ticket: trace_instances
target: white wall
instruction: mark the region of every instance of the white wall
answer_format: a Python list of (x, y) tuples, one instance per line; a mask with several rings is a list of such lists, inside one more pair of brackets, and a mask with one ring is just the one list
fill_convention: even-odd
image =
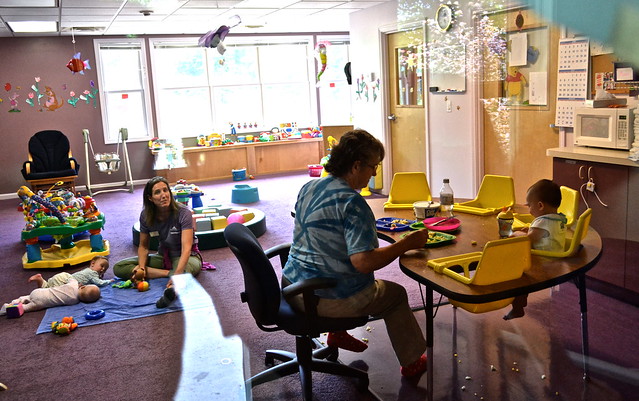
[[(476, 110), (473, 101), (478, 95), (471, 79), (467, 77), (467, 92), (462, 94), (429, 94), (427, 100), (427, 129), (430, 147), (428, 156), (430, 167), (429, 181), (432, 191), (437, 193), (444, 178), (449, 178), (457, 198), (473, 198), (476, 193), (478, 185), (478, 176), (484, 172), (478, 172), (476, 152), (478, 146), (475, 142)], [(391, 1), (375, 7), (352, 13), (350, 20), (351, 57), (353, 82), (352, 95), (355, 99), (356, 77), (373, 73), (380, 77), (382, 83), (381, 94), (385, 91), (384, 85), (388, 78), (381, 75), (384, 70), (382, 53), (383, 35), (380, 30), (386, 31), (399, 30), (400, 25), (411, 22), (404, 17), (399, 22), (397, 1)], [(388, 128), (385, 116), (385, 97), (378, 97), (377, 102), (357, 100), (353, 101), (353, 123), (355, 127), (366, 129), (382, 141)], [(416, 22), (428, 18), (434, 18), (438, 2), (432, 6), (420, 0), (400, 0), (402, 10), (411, 10), (411, 19)], [(384, 180), (384, 194), (388, 191), (392, 177), (389, 171), (385, 171)], [(452, 112), (446, 112), (446, 95), (452, 102)], [(470, 25), (470, 12), (464, 12), (463, 20)], [(463, 8), (468, 1), (463, 0), (460, 3)], [(406, 11), (401, 14), (406, 16)]]

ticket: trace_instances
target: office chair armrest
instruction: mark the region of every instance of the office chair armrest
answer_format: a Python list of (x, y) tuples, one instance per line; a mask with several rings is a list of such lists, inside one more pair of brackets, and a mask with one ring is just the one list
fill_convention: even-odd
[(277, 245), (268, 249), (264, 251), (265, 255), (270, 259), (276, 256), (279, 256), (282, 269), (286, 263), (288, 259), (289, 251), (292, 243), (282, 243), (284, 244)]
[(282, 289), (282, 295), (288, 302), (293, 297), (299, 294), (303, 294), (304, 307), (307, 315), (313, 317), (317, 316), (317, 311), (316, 307), (318, 302), (318, 298), (315, 294), (315, 290), (335, 287), (337, 284), (337, 279), (331, 278), (321, 278), (313, 278), (300, 281), (290, 285)]

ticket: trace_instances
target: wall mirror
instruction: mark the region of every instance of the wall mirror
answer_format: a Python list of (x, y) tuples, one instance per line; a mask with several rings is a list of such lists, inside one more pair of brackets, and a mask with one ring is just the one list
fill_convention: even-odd
[(461, 93), (466, 91), (466, 47), (462, 44), (441, 46), (433, 45), (431, 42), (430, 47), (428, 63), (429, 91), (435, 93)]

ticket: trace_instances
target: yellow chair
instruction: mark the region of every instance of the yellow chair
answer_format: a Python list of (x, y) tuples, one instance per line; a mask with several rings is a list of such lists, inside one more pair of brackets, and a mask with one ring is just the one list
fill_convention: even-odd
[(535, 255), (561, 258), (564, 257), (568, 257), (573, 255), (580, 249), (581, 242), (586, 235), (588, 230), (592, 215), (592, 209), (589, 208), (580, 215), (577, 221), (572, 237), (566, 236), (565, 242), (564, 251), (560, 252), (555, 252), (531, 249), (531, 253)]
[(427, 179), (425, 173), (421, 172), (400, 172), (394, 174), (390, 189), (388, 201), (384, 203), (384, 209), (412, 209), (415, 201), (431, 201), (432, 197)]
[[(488, 285), (520, 278), (526, 270), (530, 269), (531, 261), (531, 251), (529, 238), (525, 236), (490, 241), (486, 244), (482, 252), (476, 252), (440, 258), (428, 261), (428, 266), (439, 272), (468, 285)], [(452, 306), (460, 307), (472, 313), (481, 313), (503, 308), (511, 304), (514, 298), (509, 298), (501, 300), (478, 304), (465, 303), (449, 299)]]
[[(558, 209), (558, 212), (562, 213), (566, 216), (567, 222), (567, 227), (571, 227), (575, 221), (578, 213), (579, 201), (578, 191), (565, 186), (560, 187), (562, 198), (561, 204)], [(533, 215), (515, 213), (514, 216), (513, 230), (517, 230), (529, 226), (534, 219)]]
[(495, 214), (502, 210), (503, 207), (512, 207), (515, 203), (515, 198), (514, 183), (512, 177), (493, 175), (485, 175), (480, 186), (478, 193), (475, 199), (471, 201), (460, 203), (455, 203), (454, 208), (454, 212), (460, 212), (479, 215), (486, 215)]

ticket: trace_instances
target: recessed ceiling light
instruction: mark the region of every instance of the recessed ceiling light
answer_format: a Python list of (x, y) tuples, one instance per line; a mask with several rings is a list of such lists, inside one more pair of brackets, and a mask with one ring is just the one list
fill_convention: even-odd
[(57, 32), (57, 21), (6, 21), (10, 28), (14, 33), (36, 33), (53, 32)]

